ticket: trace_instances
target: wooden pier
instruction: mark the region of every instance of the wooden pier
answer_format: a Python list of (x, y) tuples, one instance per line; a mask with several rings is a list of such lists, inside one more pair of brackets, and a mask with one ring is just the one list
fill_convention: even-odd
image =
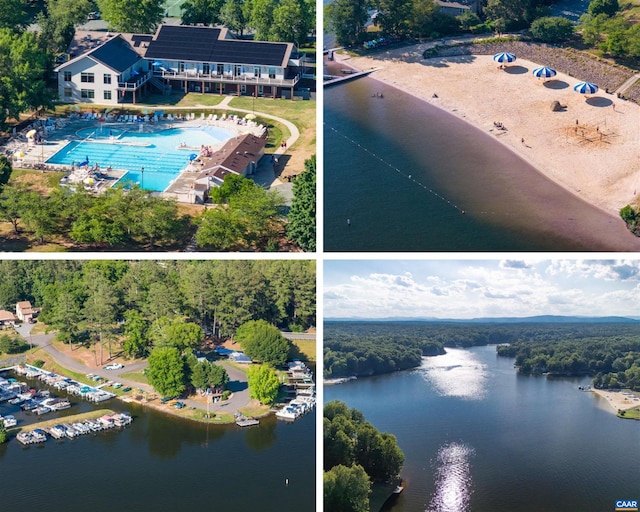
[(327, 88), (336, 85), (368, 75), (383, 68), (377, 68), (373, 68), (369, 70), (356, 72), (343, 76), (333, 78), (324, 82), (323, 87)]

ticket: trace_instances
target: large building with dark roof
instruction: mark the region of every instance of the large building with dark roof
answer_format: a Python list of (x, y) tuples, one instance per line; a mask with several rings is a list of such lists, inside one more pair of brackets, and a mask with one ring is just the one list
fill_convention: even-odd
[(76, 42), (74, 47), (82, 49), (79, 53), (57, 67), (60, 98), (67, 101), (106, 104), (133, 103), (151, 87), (163, 92), (177, 89), (192, 92), (278, 97), (292, 97), (304, 70), (304, 54), (299, 54), (292, 43), (253, 41), (231, 39), (226, 28), (161, 25), (154, 35), (118, 34), (105, 38), (96, 39), (89, 35), (82, 35), (82, 46)]

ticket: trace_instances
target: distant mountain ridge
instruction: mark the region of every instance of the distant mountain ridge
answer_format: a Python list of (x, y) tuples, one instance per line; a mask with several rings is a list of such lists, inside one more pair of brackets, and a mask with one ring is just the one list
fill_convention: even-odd
[(378, 319), (357, 317), (347, 318), (324, 318), (328, 322), (394, 322), (417, 323), (440, 323), (444, 322), (449, 323), (519, 323), (633, 323), (640, 322), (640, 318), (636, 317), (609, 316), (599, 317), (566, 316), (558, 315), (538, 315), (529, 317), (489, 317), (469, 319), (453, 319), (429, 317), (419, 318), (395, 317), (390, 317)]

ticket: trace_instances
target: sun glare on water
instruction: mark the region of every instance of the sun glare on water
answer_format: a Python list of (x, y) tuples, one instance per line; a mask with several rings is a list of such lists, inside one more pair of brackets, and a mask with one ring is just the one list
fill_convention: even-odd
[(474, 453), (473, 448), (461, 443), (451, 443), (443, 446), (439, 449), (437, 459), (437, 474), (436, 489), (426, 512), (469, 512), (472, 479), (470, 469), (470, 460)]
[(440, 395), (445, 396), (457, 397), (468, 400), (481, 400), (486, 396), (487, 378), (487, 373), (485, 365), (476, 359), (474, 355), (463, 349), (447, 349), (447, 353), (441, 356), (425, 357), (419, 370), (423, 376), (434, 388)]

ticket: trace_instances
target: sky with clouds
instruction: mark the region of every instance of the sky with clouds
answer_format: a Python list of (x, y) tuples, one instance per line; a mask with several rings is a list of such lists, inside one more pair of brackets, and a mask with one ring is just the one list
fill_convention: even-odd
[(497, 260), (325, 260), (323, 306), (324, 318), (349, 318), (426, 317), (464, 319), (484, 317), (516, 317), (542, 315), (612, 316), (627, 316), (640, 317), (640, 260), (548, 260), (504, 259)]

